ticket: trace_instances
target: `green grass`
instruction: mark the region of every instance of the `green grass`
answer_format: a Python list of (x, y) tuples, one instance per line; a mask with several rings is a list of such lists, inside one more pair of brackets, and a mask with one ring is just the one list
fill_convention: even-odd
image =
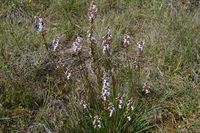
[[(63, 35), (67, 41), (65, 45), (71, 45), (77, 35), (83, 36), (84, 40), (84, 45), (88, 45), (86, 37), (89, 26), (87, 15), (90, 1), (86, 0), (56, 0), (32, 1), (26, 0), (21, 4), (16, 0), (9, 0), (7, 1), (2, 1), (0, 5), (0, 73), (0, 132), (6, 133), (30, 131), (32, 132), (117, 132), (197, 132), (200, 130), (200, 82), (200, 16), (200, 11), (199, 7), (194, 5), (195, 0), (191, 0), (192, 4), (188, 6), (188, 9), (183, 8), (180, 2), (173, 2), (172, 6), (168, 6), (167, 2), (160, 0), (102, 0), (96, 1), (98, 8), (98, 14), (94, 24), (94, 34), (97, 40), (97, 44), (95, 51), (98, 64), (92, 64), (97, 77), (101, 82), (95, 83), (89, 81), (93, 75), (82, 70), (73, 73), (71, 80), (67, 80), (62, 70), (54, 71), (50, 72), (42, 69), (43, 62), (49, 57), (48, 52), (45, 48), (40, 34), (34, 31), (34, 15), (43, 16), (45, 20), (45, 25), (47, 28), (46, 41), (49, 45), (56, 35)], [(101, 99), (102, 69), (102, 68), (109, 65), (113, 81), (111, 87), (111, 96), (109, 102), (105, 102)], [(112, 30), (111, 54), (110, 61), (106, 61), (107, 57), (102, 55), (102, 38), (106, 33), (107, 26)], [(132, 39), (132, 45), (126, 50), (121, 48), (122, 37), (127, 30)], [(140, 57), (138, 57), (137, 42), (145, 38), (145, 44), (144, 51)], [(95, 129), (92, 123), (96, 115), (101, 116), (102, 127), (99, 129)], [(146, 95), (142, 94), (142, 86), (146, 81), (150, 86), (150, 93)], [(125, 95), (122, 109), (118, 109), (117, 95)], [(109, 116), (108, 103), (112, 102), (116, 110), (111, 118)], [(140, 59), (139, 68), (135, 69), (131, 67), (135, 59)], [(134, 111), (127, 108), (127, 104), (129, 99), (133, 100)], [(80, 104), (83, 99), (89, 107), (86, 111)], [(122, 60), (121, 54), (126, 52), (127, 60)], [(78, 60), (82, 59), (82, 56), (72, 55)], [(132, 121), (127, 120), (128, 115), (132, 116)]]

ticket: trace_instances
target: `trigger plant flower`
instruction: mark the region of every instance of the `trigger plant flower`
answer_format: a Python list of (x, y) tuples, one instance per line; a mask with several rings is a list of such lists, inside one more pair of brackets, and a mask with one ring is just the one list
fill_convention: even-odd
[(56, 51), (60, 43), (59, 37), (58, 37), (54, 38), (54, 39), (52, 43), (53, 51)]
[(108, 109), (110, 113), (109, 112), (109, 117), (112, 117), (114, 110), (115, 112), (115, 108), (113, 104), (114, 103), (110, 103)]
[(74, 52), (77, 53), (79, 53), (81, 51), (83, 44), (83, 38), (79, 36), (75, 39), (75, 40), (72, 45), (74, 45), (72, 47)]
[(108, 43), (104, 43), (103, 46), (103, 54), (106, 54), (104, 53), (109, 52), (110, 48), (110, 44)]
[(95, 1), (92, 1), (88, 10), (88, 15), (87, 13), (89, 21), (92, 22), (94, 21), (97, 15), (98, 10), (97, 5), (93, 2)]
[(98, 128), (100, 129), (101, 127), (101, 119), (97, 114), (95, 117), (94, 115), (93, 125), (95, 129)]
[(88, 30), (87, 33), (87, 40), (93, 43), (96, 43), (96, 39), (91, 30)]
[(70, 74), (72, 73), (67, 70), (64, 74), (66, 75), (67, 80), (70, 80), (72, 74)]
[(109, 28), (107, 33), (103, 38), (102, 47), (103, 45), (103, 54), (107, 54), (105, 53), (109, 54), (110, 52), (110, 47), (112, 36), (111, 31)]
[(127, 105), (128, 109), (132, 104), (132, 99), (129, 99)]
[(133, 111), (134, 110), (133, 101), (132, 99), (129, 99), (127, 105), (127, 109)]
[(68, 73), (67, 76), (68, 81), (69, 80), (71, 76), (71, 73)]
[(109, 42), (111, 42), (112, 36), (111, 30), (108, 28), (107, 38)]
[(104, 101), (108, 100), (108, 99), (110, 95), (110, 94), (111, 80), (109, 76), (107, 76), (107, 73), (104, 73), (103, 81), (102, 92), (102, 96)]
[(143, 87), (142, 92), (145, 94), (149, 94), (150, 92), (150, 85), (146, 82), (144, 83), (142, 89)]
[(128, 48), (126, 47), (130, 46), (131, 42), (131, 37), (127, 34), (125, 34), (123, 38), (122, 46), (125, 48)]
[(129, 116), (127, 116), (128, 121), (131, 121), (131, 117)]
[(83, 109), (87, 109), (88, 107), (87, 103), (83, 100), (82, 99), (80, 103), (83, 108)]
[(116, 99), (118, 100), (118, 108), (121, 109), (122, 109), (123, 102), (124, 98), (123, 94), (122, 96), (118, 96)]
[(34, 30), (37, 32), (42, 32), (44, 28), (44, 19), (41, 17), (35, 16), (34, 19), (35, 19), (34, 26)]
[(143, 39), (141, 42), (140, 40), (137, 44), (137, 48), (138, 48), (140, 52), (143, 52), (144, 47), (145, 43), (145, 41)]

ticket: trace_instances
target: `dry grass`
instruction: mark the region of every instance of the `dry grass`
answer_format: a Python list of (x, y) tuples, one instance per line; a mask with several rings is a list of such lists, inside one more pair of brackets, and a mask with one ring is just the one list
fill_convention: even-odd
[[(192, 0), (177, 2), (172, 2), (157, 0), (152, 0), (148, 1), (142, 0), (129, 0), (125, 1), (119, 0), (104, 0), (96, 1), (98, 11), (95, 21), (88, 21), (87, 13), (90, 5), (88, 0), (70, 1), (59, 0), (57, 1), (30, 1), (26, 0), (21, 3), (17, 1), (2, 1), (0, 8), (0, 17), (1, 21), (0, 26), (0, 69), (0, 132), (103, 132), (199, 132), (200, 122), (200, 102), (199, 98), (200, 94), (200, 34), (199, 30), (200, 26), (200, 14), (198, 0)], [(44, 16), (46, 34), (42, 34), (34, 31), (34, 16)], [(83, 46), (80, 52), (74, 52), (73, 43), (78, 36), (82, 36), (83, 40)], [(131, 38), (131, 45), (126, 48), (122, 47), (123, 37), (125, 33), (129, 34)], [(52, 41), (57, 36), (62, 44), (57, 50), (53, 50)], [(103, 48), (102, 44), (103, 40), (110, 45), (110, 49), (103, 52)], [(144, 50), (138, 49), (138, 41), (145, 40)], [(97, 38), (94, 42), (86, 36), (88, 31)], [(102, 85), (107, 92), (111, 92), (102, 96)], [(112, 40), (109, 39), (108, 28), (112, 31)], [(94, 123), (95, 116), (100, 117), (100, 125), (97, 120)], [(111, 117), (109, 116), (112, 111), (114, 112)], [(120, 105), (120, 98), (123, 102)], [(106, 100), (102, 97), (106, 95)]]

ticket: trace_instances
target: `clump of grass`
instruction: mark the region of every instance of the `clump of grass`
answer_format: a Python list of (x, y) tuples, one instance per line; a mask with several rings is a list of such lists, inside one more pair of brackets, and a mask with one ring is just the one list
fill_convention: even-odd
[[(198, 19), (199, 13), (199, 9), (195, 9), (196, 3), (192, 0), (186, 3), (174, 2), (166, 2), (159, 0), (143, 1), (145, 0), (127, 1), (101, 1), (93, 2), (89, 6), (85, 0), (81, 1), (65, 1), (61, 0), (52, 2), (38, 1), (25, 1), (21, 3), (18, 1), (5, 1), (0, 7), (1, 21), (0, 28), (3, 32), (0, 35), (0, 55), (0, 100), (0, 131), (5, 132), (125, 132), (149, 132), (153, 131), (168, 132), (173, 132), (177, 131), (184, 132), (194, 132), (198, 131), (199, 125), (198, 114), (199, 116), (199, 104), (198, 100), (199, 94), (199, 44), (198, 46), (199, 26)], [(43, 17), (47, 32), (35, 33), (33, 24), (35, 15)], [(48, 42), (52, 42), (50, 48)], [(35, 25), (42, 27), (38, 23)]]
[[(102, 54), (98, 54), (98, 49), (97, 45), (98, 43), (93, 34), (95, 30), (94, 21), (97, 15), (98, 10), (96, 5), (92, 2), (88, 11), (89, 22), (88, 41), (87, 40), (90, 53), (91, 63), (91, 69), (93, 70), (87, 71), (84, 67), (86, 66), (85, 62), (81, 61), (82, 47), (83, 40), (81, 37), (77, 37), (73, 45), (74, 52), (81, 64), (82, 69), (80, 72), (80, 77), (82, 89), (80, 89), (86, 93), (80, 95), (80, 99), (73, 95), (77, 102), (70, 101), (74, 107), (72, 108), (72, 112), (69, 116), (76, 116), (68, 119), (73, 123), (67, 127), (69, 131), (76, 131), (103, 132), (141, 132), (149, 130), (151, 126), (151, 109), (145, 109), (145, 106), (140, 106), (144, 103), (138, 101), (135, 99), (134, 101), (130, 100), (121, 101), (120, 105), (120, 109), (117, 108), (117, 100), (116, 93), (122, 89), (117, 87), (117, 84), (121, 84), (115, 81), (118, 75), (114, 75), (114, 71), (118, 71), (118, 68), (113, 69), (113, 65), (115, 61), (113, 56), (112, 58), (111, 45), (112, 36), (110, 28), (103, 38), (102, 43)], [(137, 59), (139, 63), (143, 50), (144, 44), (139, 43), (138, 46), (139, 50)], [(89, 74), (93, 71), (93, 75), (98, 78), (98, 81), (92, 84), (89, 78)], [(134, 95), (130, 94), (131, 91), (128, 90), (133, 88), (125, 88), (128, 93), (124, 99), (128, 99)], [(127, 45), (131, 45), (129, 39), (128, 43), (127, 40), (123, 40), (123, 46)], [(131, 65), (130, 60), (128, 63), (129, 71), (133, 71)], [(139, 76), (137, 89), (141, 89), (139, 80), (141, 80)], [(140, 75), (140, 63), (138, 66), (138, 75)], [(83, 107), (75, 105), (80, 102), (81, 102)], [(61, 128), (52, 128), (57, 131)], [(102, 57), (102, 62), (97, 61)], [(145, 88), (145, 92), (150, 91)], [(58, 124), (54, 122), (53, 125)], [(101, 81), (101, 75), (103, 76)], [(75, 83), (76, 81), (70, 81)], [(80, 85), (77, 86), (80, 87)]]

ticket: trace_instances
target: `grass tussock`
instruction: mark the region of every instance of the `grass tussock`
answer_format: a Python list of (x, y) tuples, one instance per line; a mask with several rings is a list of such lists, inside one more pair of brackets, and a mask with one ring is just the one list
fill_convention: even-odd
[(182, 0), (178, 1), (156, 0), (152, 0), (148, 1), (144, 0), (101, 0), (92, 2), (87, 0), (68, 0), (34, 1), (28, 0), (18, 1), (2, 0), (0, 6), (0, 31), (0, 80), (0, 132), (10, 133), (15, 132), (45, 132), (49, 133), (58, 132), (106, 132), (132, 133), (155, 132), (198, 132), (200, 129), (200, 102), (199, 98), (200, 94), (200, 31), (200, 17), (199, 0)]

